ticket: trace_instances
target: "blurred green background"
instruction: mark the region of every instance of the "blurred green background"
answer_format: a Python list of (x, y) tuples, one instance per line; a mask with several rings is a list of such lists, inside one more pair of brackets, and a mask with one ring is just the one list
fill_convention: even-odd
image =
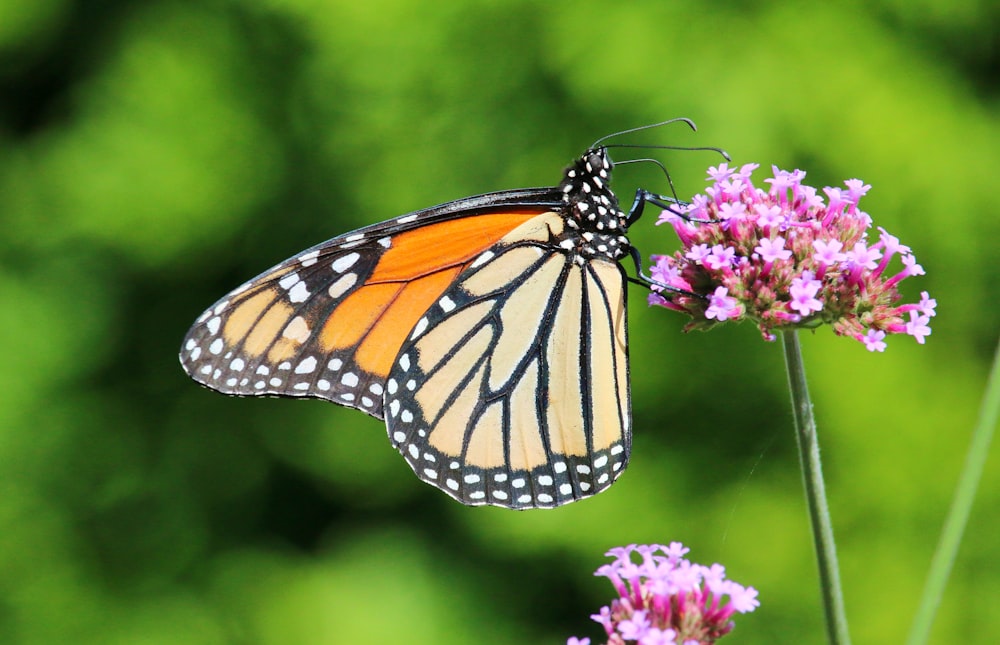
[[(0, 5), (0, 481), (0, 643), (292, 644), (361, 643), (564, 643), (568, 635), (600, 636), (588, 616), (611, 598), (611, 585), (591, 576), (607, 548), (625, 543), (684, 541), (696, 562), (724, 562), (731, 578), (760, 589), (761, 609), (740, 620), (728, 643), (823, 643), (819, 597), (779, 349), (748, 325), (683, 336), (681, 316), (645, 306), (642, 290), (632, 288), (631, 333), (635, 434), (631, 469), (608, 493), (558, 510), (526, 512), (464, 507), (416, 479), (388, 443), (382, 424), (357, 412), (316, 401), (231, 399), (203, 390), (185, 377), (175, 357), (183, 334), (202, 309), (247, 278), (312, 244), (353, 228), (435, 203), (492, 190), (554, 184), (572, 157), (605, 133), (683, 115), (699, 122), (698, 135), (677, 126), (632, 138), (647, 143), (723, 146), (740, 162), (805, 169), (812, 185), (835, 185), (857, 176), (874, 186), (861, 205), (915, 251), (928, 276), (903, 282), (908, 301), (928, 289), (940, 305), (926, 347), (902, 336), (877, 356), (825, 329), (802, 337), (821, 434), (849, 617), (856, 643), (900, 643), (907, 631), (964, 455), (1000, 324), (996, 174), (1000, 164), (1000, 11), (994, 2), (563, 2), (4, 0)], [(934, 632), (934, 643), (992, 643), (1000, 631), (1000, 614), (988, 608), (1000, 590), (996, 446)], [(704, 188), (704, 168), (720, 161), (709, 153), (661, 152), (683, 198)], [(614, 184), (626, 202), (637, 186), (667, 190), (655, 167), (620, 167)], [(646, 255), (672, 249), (671, 236), (650, 217), (633, 228), (632, 239)]]

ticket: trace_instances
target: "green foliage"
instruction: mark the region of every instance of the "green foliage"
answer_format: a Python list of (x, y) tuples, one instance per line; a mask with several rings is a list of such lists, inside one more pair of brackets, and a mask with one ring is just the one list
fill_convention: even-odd
[[(995, 39), (998, 15), (991, 3), (855, 3), (507, 2), (468, 3), (217, 0), (209, 3), (19, 1), (0, 8), (0, 309), (0, 643), (40, 643), (562, 643), (568, 635), (599, 635), (589, 616), (611, 592), (590, 574), (614, 544), (682, 540), (698, 562), (723, 561), (733, 578), (759, 588), (762, 605), (726, 643), (821, 643), (821, 612), (779, 349), (748, 327), (681, 336), (681, 316), (646, 308), (642, 292), (631, 292), (635, 440), (631, 469), (611, 490), (589, 501), (544, 513), (464, 508), (417, 481), (387, 443), (382, 425), (358, 413), (315, 402), (228, 399), (195, 387), (176, 364), (179, 339), (202, 309), (238, 283), (291, 254), (348, 229), (467, 194), (557, 182), (561, 167), (599, 135), (683, 114), (699, 122), (697, 136), (678, 128), (644, 133), (642, 142), (724, 146), (736, 161), (803, 168), (815, 186), (859, 176), (874, 186), (864, 202), (875, 219), (911, 246), (928, 273), (905, 287), (930, 291), (940, 305), (927, 346), (894, 337), (883, 356), (822, 330), (802, 338), (818, 418), (849, 619), (856, 642), (902, 642), (909, 625), (972, 428), (1000, 318), (992, 173), (1000, 166)], [(1000, 588), (996, 535), (1000, 480), (990, 467), (934, 631), (934, 643), (989, 643), (1000, 630), (997, 612), (968, 613), (968, 599)], [(682, 197), (701, 190), (708, 153), (662, 152)], [(656, 171), (629, 165), (615, 175), (623, 200), (638, 186), (666, 190)], [(667, 251), (669, 236), (649, 219), (633, 227), (632, 239), (645, 254)]]

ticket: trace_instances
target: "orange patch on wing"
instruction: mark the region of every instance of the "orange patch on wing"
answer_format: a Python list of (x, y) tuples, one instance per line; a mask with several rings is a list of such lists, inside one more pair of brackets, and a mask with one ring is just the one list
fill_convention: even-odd
[(403, 288), (404, 284), (370, 284), (356, 290), (340, 303), (325, 322), (319, 338), (320, 347), (326, 352), (350, 347), (357, 344), (369, 331), (392, 301)]
[(335, 308), (325, 323), (319, 337), (320, 348), (328, 352), (357, 346), (354, 359), (359, 368), (384, 378), (390, 371), (400, 348), (417, 322), (454, 281), (461, 271), (485, 250), (496, 243), (512, 230), (543, 212), (525, 210), (467, 217), (428, 225), (393, 236), (391, 247), (385, 251), (366, 283), (348, 296)]
[(515, 228), (544, 211), (518, 211), (467, 217), (427, 225), (392, 237), (392, 245), (383, 255), (368, 282), (404, 281), (425, 275), (438, 269), (467, 263)]
[(383, 377), (387, 376), (401, 346), (420, 317), (428, 310), (455, 279), (463, 267), (457, 266), (436, 272), (408, 283), (385, 283), (369, 284), (355, 291), (338, 306), (324, 324), (319, 340), (324, 352), (358, 346), (355, 356), (357, 365), (366, 371)]
[(355, 356), (356, 363), (364, 370), (384, 377), (389, 373), (401, 346), (417, 322), (437, 300), (454, 280), (462, 268), (461, 266), (440, 271), (408, 283), (379, 317), (360, 345)]

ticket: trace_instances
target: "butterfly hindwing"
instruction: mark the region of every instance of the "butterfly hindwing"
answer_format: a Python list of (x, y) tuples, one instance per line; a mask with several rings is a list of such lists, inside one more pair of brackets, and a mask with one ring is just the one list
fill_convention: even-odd
[(536, 217), (515, 230), (474, 261), (426, 313), (402, 347), (387, 381), (385, 398), (387, 433), (418, 475), (466, 504), (491, 504), (514, 508), (551, 507), (593, 495), (610, 485), (626, 466), (630, 447), (630, 422), (624, 273), (616, 262), (597, 260), (579, 263), (572, 253), (553, 244), (565, 226), (561, 214), (553, 212)]

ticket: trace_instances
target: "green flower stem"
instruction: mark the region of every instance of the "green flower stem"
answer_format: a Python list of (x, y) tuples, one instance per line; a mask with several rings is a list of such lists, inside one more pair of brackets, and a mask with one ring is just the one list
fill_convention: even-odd
[(839, 576), (836, 552), (822, 474), (816, 427), (798, 337), (796, 331), (787, 331), (782, 333), (784, 351), (796, 431), (796, 436), (816, 553), (829, 642), (834, 645), (849, 645), (850, 641)]
[(989, 451), (989, 447), (1000, 415), (1000, 347), (998, 347), (980, 411), (979, 417), (966, 458), (965, 465), (940, 537), (938, 546), (934, 555), (919, 607), (907, 641), (907, 645), (920, 645), (927, 642), (931, 626), (957, 553)]

